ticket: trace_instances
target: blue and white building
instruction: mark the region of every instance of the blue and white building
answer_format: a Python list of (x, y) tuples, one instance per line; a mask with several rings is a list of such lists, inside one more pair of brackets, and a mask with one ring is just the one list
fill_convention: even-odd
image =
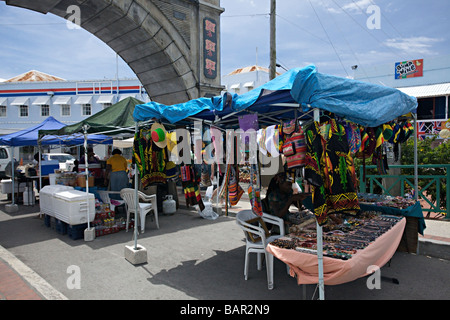
[[(59, 121), (68, 125), (76, 123), (127, 97), (131, 96), (148, 103), (149, 97), (138, 79), (113, 79), (68, 81), (58, 77), (33, 70), (10, 79), (0, 82), (0, 135), (12, 133), (39, 124), (48, 117), (52, 116)], [(34, 152), (33, 148), (22, 147), (18, 150), (21, 158), (26, 159), (30, 158), (30, 154)], [(103, 155), (102, 148), (95, 151)]]

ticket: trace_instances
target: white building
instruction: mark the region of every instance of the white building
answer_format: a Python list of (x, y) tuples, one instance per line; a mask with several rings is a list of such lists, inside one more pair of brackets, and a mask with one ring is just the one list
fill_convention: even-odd
[(270, 80), (269, 73), (269, 69), (256, 65), (246, 67), (242, 68), (239, 68), (228, 74), (222, 77), (222, 84), (225, 86), (225, 90), (231, 93), (242, 94), (252, 90), (266, 83)]
[[(131, 96), (145, 102), (149, 101), (148, 96), (138, 79), (114, 79), (71, 81), (33, 70), (7, 80), (0, 82), (0, 135), (12, 133), (39, 124), (49, 116), (53, 116), (57, 120), (68, 125), (76, 123), (125, 98)], [(24, 159), (30, 158), (30, 154), (34, 152), (33, 148), (22, 147), (19, 151), (20, 157)]]

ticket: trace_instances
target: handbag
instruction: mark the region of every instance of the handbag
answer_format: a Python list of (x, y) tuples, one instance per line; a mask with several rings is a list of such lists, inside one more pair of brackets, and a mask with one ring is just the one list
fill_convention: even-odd
[(244, 191), (240, 185), (239, 185), (237, 177), (233, 167), (232, 175), (230, 178), (230, 180), (228, 188), (228, 197), (231, 205), (234, 206), (238, 203), (244, 192)]
[[(289, 169), (306, 165), (306, 146), (305, 137), (302, 129), (299, 126), (298, 129), (290, 138), (288, 138), (283, 146), (283, 153), (286, 157), (287, 166)], [(286, 154), (285, 152), (286, 149)]]
[(191, 168), (187, 165), (185, 165), (180, 167), (181, 171), (181, 177), (183, 182), (186, 182), (191, 181)]

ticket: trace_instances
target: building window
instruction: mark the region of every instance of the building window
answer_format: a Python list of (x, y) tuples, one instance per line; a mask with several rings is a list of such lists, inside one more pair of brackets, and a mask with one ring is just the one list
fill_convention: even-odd
[(103, 109), (106, 109), (112, 105), (112, 103), (103, 103)]
[(0, 106), (0, 117), (7, 117), (7, 107), (5, 106)]
[(71, 115), (71, 106), (69, 105), (61, 105), (61, 116), (66, 117)]
[(418, 99), (418, 108), (417, 110), (418, 120), (430, 120), (437, 119), (441, 120), (446, 119), (446, 99), (445, 95), (440, 97), (435, 97)]
[(92, 112), (91, 104), (83, 104), (82, 107), (82, 115), (85, 116), (89, 116), (93, 113)]
[(46, 117), (50, 116), (50, 106), (48, 105), (41, 105), (41, 115), (42, 117)]
[(440, 96), (442, 97), (435, 97), (434, 114), (434, 118), (437, 119), (446, 119), (446, 97), (444, 96)]
[(19, 117), (27, 117), (29, 116), (29, 112), (28, 107), (27, 105), (20, 105), (19, 108)]

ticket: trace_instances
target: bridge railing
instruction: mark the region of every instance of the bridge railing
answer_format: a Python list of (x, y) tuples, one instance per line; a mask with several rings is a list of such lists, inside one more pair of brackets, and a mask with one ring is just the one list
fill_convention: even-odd
[[(450, 164), (436, 164), (432, 165), (418, 165), (419, 172), (426, 173), (418, 175), (419, 184), (418, 193), (418, 199), (423, 203), (422, 208), (423, 212), (428, 212), (427, 217), (431, 217), (431, 213), (435, 213), (434, 217), (444, 217), (449, 220), (450, 206)], [(374, 193), (376, 187), (381, 189), (382, 194), (394, 196), (404, 196), (415, 188), (414, 182), (416, 177), (410, 174), (388, 175), (371, 174), (369, 169), (376, 169), (376, 166), (370, 165), (366, 167), (365, 181), (363, 181), (363, 167), (361, 166), (359, 171), (360, 193)], [(390, 165), (389, 169), (397, 169), (413, 171), (414, 165)], [(427, 196), (427, 190), (436, 192), (436, 201), (433, 203)], [(441, 207), (441, 192), (442, 186), (445, 186), (445, 207)], [(445, 174), (433, 174), (437, 169), (444, 169)], [(400, 194), (391, 194), (395, 189), (398, 193), (398, 184), (400, 187)], [(388, 181), (383, 184), (383, 179), (390, 178)]]

